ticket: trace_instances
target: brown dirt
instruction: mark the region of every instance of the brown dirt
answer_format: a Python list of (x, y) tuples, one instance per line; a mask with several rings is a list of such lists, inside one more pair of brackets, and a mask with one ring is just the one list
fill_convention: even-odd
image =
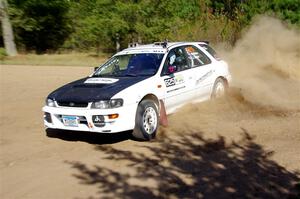
[[(226, 54), (230, 64), (241, 68), (231, 67), (234, 77), (234, 87), (225, 98), (198, 104), (189, 104), (169, 117), (169, 128), (160, 127), (158, 138), (152, 142), (138, 142), (131, 139), (129, 131), (113, 135), (102, 135), (83, 132), (51, 131), (44, 132), (41, 109), (48, 93), (61, 85), (90, 73), (93, 68), (72, 67), (0, 66), (0, 101), (1, 105), (0, 126), (0, 198), (9, 198), (273, 198), (300, 197), (299, 179), (300, 159), (300, 124), (299, 97), (300, 93), (299, 80), (299, 45), (294, 45), (299, 35), (292, 30), (288, 29), (276, 20), (264, 18), (255, 23), (256, 28), (248, 31), (244, 38), (230, 53)], [(256, 53), (259, 55), (276, 49), (289, 49), (294, 46), (295, 53), (287, 54), (290, 72), (281, 67), (272, 58), (267, 62), (258, 62), (265, 59), (262, 54), (252, 66), (247, 74), (247, 67), (250, 59), (245, 52), (251, 57)], [(272, 38), (268, 43), (267, 51), (257, 43), (251, 42), (252, 34), (261, 35), (267, 31), (260, 27), (268, 26), (265, 21), (272, 24), (267, 30), (275, 27), (279, 35), (287, 36), (294, 40), (284, 47), (287, 43), (273, 45)], [(273, 40), (279, 38), (273, 35)], [(244, 58), (238, 62), (238, 57)], [(277, 50), (277, 56), (281, 51)]]
[[(2, 66), (1, 67), (1, 126), (0, 154), (1, 198), (73, 198), (102, 197), (127, 198), (154, 197), (175, 198), (212, 195), (235, 194), (241, 196), (256, 190), (260, 194), (265, 193), (273, 184), (281, 195), (293, 187), (292, 183), (297, 179), (296, 170), (300, 168), (300, 139), (299, 112), (290, 112), (267, 110), (262, 111), (239, 102), (240, 97), (224, 99), (217, 101), (187, 106), (176, 114), (170, 117), (170, 128), (160, 128), (160, 135), (155, 142), (138, 142), (130, 140), (127, 132), (116, 135), (95, 135), (87, 133), (56, 131), (46, 133), (43, 128), (41, 107), (43, 106), (45, 96), (53, 89), (69, 81), (89, 74), (91, 68), (67, 67)], [(233, 139), (237, 144), (232, 144)]]

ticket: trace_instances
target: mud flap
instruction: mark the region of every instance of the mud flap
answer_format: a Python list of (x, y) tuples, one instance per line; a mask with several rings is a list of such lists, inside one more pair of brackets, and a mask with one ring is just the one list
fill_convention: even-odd
[(164, 102), (161, 100), (160, 101), (160, 124), (165, 127), (168, 126), (167, 114), (166, 113)]

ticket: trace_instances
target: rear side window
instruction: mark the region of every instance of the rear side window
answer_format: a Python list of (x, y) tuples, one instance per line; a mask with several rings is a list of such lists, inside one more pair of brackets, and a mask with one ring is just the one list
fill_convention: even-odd
[(218, 60), (222, 60), (221, 59), (213, 48), (206, 44), (199, 44), (200, 46), (204, 48), (207, 52), (217, 60), (220, 61)]
[(185, 49), (185, 51), (187, 54), (189, 62), (191, 62), (192, 67), (196, 67), (209, 64), (211, 61), (202, 51), (194, 46), (186, 46)]

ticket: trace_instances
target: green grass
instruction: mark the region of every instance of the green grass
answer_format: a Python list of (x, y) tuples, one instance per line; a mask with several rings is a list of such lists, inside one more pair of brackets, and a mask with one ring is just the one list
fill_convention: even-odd
[(98, 66), (103, 63), (105, 62), (105, 60), (110, 56), (107, 54), (101, 54), (100, 56), (96, 56), (91, 54), (85, 53), (70, 53), (66, 54), (45, 54), (41, 55), (31, 54), (20, 54), (14, 57), (5, 57), (4, 60), (1, 60), (0, 63), (4, 65), (26, 65), (55, 66), (53, 65), (60, 66)]

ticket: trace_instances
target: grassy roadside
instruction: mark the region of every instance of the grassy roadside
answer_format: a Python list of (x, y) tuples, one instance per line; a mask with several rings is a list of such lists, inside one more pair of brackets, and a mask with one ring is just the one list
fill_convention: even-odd
[(100, 56), (96, 56), (91, 54), (85, 53), (70, 53), (66, 54), (45, 54), (41, 55), (31, 54), (20, 54), (14, 57), (5, 57), (4, 60), (0, 60), (0, 63), (4, 65), (37, 65), (44, 66), (42, 65), (53, 66), (98, 66), (103, 63), (105, 62), (105, 60), (110, 56), (107, 54), (101, 54)]

